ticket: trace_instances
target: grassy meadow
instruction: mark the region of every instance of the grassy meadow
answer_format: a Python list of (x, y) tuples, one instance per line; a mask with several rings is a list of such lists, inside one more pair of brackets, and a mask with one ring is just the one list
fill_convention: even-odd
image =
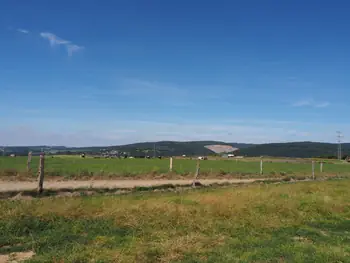
[(47, 198), (27, 200), (0, 200), (0, 254), (4, 255), (16, 252), (26, 252), (31, 251), (36, 254), (27, 262), (67, 262), (71, 263), (90, 262), (250, 262), (350, 262), (350, 180), (334, 180), (319, 182), (308, 182), (289, 184), (264, 184), (214, 189), (206, 189), (175, 193), (141, 193), (123, 196), (96, 196), (69, 198)]
[[(106, 177), (118, 177), (131, 178), (143, 176), (151, 178), (161, 174), (168, 174), (168, 177), (183, 176), (192, 176), (196, 168), (196, 160), (184, 159), (174, 159), (173, 166), (173, 172), (169, 174), (169, 159), (106, 159), (82, 158), (75, 156), (47, 156), (45, 162), (45, 172), (46, 176), (60, 176), (68, 179), (73, 178)], [(214, 177), (227, 175), (234, 176), (258, 177), (260, 172), (260, 161), (255, 159), (234, 160), (232, 159), (220, 159), (218, 160), (209, 160), (201, 161), (201, 178)], [(281, 161), (275, 161), (272, 159), (264, 161), (264, 177), (269, 176), (292, 175), (307, 176), (311, 176), (311, 160), (294, 161), (289, 160)], [(0, 157), (0, 173), (1, 177), (12, 176), (19, 174), (27, 177), (26, 168), (27, 157)], [(324, 174), (339, 175), (346, 175), (350, 174), (350, 165), (337, 163), (324, 163)], [(39, 161), (39, 157), (33, 157), (31, 166), (32, 172), (28, 175), (35, 178)], [(316, 163), (315, 168), (316, 176), (321, 176), (319, 163)]]

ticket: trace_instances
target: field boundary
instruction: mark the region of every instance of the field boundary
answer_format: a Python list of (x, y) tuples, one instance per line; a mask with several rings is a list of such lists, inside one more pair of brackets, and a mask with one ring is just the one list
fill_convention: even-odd
[[(177, 180), (173, 180), (162, 179), (158, 180), (78, 180), (56, 181), (45, 181), (44, 186), (45, 190), (75, 189), (85, 188), (88, 189), (131, 189), (137, 187), (152, 187), (166, 185), (170, 185), (183, 186), (192, 185), (193, 181), (189, 179)], [(28, 191), (35, 190), (37, 186), (37, 182), (33, 181), (0, 181), (0, 192), (17, 191)], [(201, 185), (222, 184), (229, 184), (250, 183), (260, 181), (275, 180), (279, 180), (281, 179), (267, 178), (253, 178), (249, 179), (205, 179), (197, 180)]]
[[(46, 187), (43, 193), (39, 194), (34, 187), (34, 188), (8, 189), (0, 191), (0, 199), (10, 199), (15, 200), (50, 197), (66, 197), (100, 195), (118, 195), (135, 193), (140, 192), (171, 192), (169, 191), (177, 192), (196, 189), (224, 187), (229, 186), (241, 186), (255, 184), (272, 184), (289, 183), (313, 181), (309, 179), (295, 180), (286, 180), (286, 178), (265, 178), (263, 179), (259, 179), (211, 180), (205, 179), (196, 181), (195, 189), (193, 185), (193, 181), (189, 180), (163, 180), (163, 183), (151, 184), (148, 182), (141, 183), (133, 186), (129, 185), (126, 187), (122, 185), (110, 185), (107, 188), (101, 181), (97, 185), (86, 187), (86, 185), (76, 185), (69, 187)], [(331, 178), (316, 179), (319, 181), (329, 180)], [(2, 185), (3, 181), (0, 181), (0, 186)]]

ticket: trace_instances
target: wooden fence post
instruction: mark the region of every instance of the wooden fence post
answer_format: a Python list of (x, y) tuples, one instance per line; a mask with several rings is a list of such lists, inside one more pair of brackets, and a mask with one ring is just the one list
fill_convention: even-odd
[(198, 158), (197, 162), (195, 175), (192, 185), (194, 188), (196, 185), (196, 181), (199, 175), (200, 171), (200, 161)]
[(27, 166), (27, 172), (29, 173), (31, 169), (31, 164), (32, 156), (32, 152), (30, 152), (28, 153)]
[(323, 162), (321, 160), (320, 167), (320, 172), (323, 173)]
[(312, 179), (315, 180), (315, 161), (312, 161)]
[(260, 175), (263, 175), (263, 157), (261, 157), (260, 164)]
[(173, 168), (173, 157), (170, 157), (169, 171), (172, 172)]
[(38, 175), (38, 188), (37, 190), (39, 194), (41, 194), (43, 190), (44, 174), (44, 165), (45, 157), (43, 152), (40, 156), (39, 166)]

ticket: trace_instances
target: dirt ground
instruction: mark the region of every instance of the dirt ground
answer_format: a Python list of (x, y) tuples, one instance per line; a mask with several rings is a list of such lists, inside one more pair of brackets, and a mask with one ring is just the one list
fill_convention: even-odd
[(28, 252), (19, 252), (13, 253), (6, 255), (0, 255), (0, 263), (13, 263), (20, 262), (28, 260), (34, 256), (35, 254), (35, 253), (31, 251), (26, 251)]
[[(184, 186), (192, 184), (193, 180), (93, 180), (77, 181), (71, 180), (73, 181), (48, 181), (44, 182), (44, 189), (56, 190), (63, 189), (79, 189), (83, 188), (100, 189), (129, 189), (137, 187), (149, 187), (156, 186), (169, 185)], [(38, 187), (36, 182), (23, 181), (0, 181), (0, 192), (25, 191), (29, 191), (34, 190)], [(269, 180), (267, 179), (204, 179), (202, 180), (198, 180), (202, 185), (223, 184), (251, 183), (253, 182), (260, 181)]]

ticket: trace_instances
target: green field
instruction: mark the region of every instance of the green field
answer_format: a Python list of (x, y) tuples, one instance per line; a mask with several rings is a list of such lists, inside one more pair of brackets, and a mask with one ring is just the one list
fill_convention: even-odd
[[(59, 156), (52, 157), (48, 156), (45, 161), (45, 174), (48, 176), (59, 176), (67, 178), (77, 178), (98, 176), (107, 177), (152, 177), (163, 174), (168, 174), (169, 177), (179, 176), (192, 176), (196, 168), (196, 160), (185, 159), (174, 159), (173, 166), (173, 173), (169, 173), (169, 159), (101, 159)], [(241, 176), (254, 177), (259, 176), (260, 170), (260, 163), (257, 159), (237, 160), (227, 159), (225, 160), (222, 159), (218, 160), (209, 160), (201, 161), (201, 177), (234, 176)], [(296, 175), (311, 176), (311, 160), (297, 161), (276, 161), (270, 160), (264, 162), (264, 176)], [(14, 158), (6, 157), (0, 157), (0, 174), (3, 176), (12, 176), (17, 174), (26, 175), (26, 157), (18, 157)], [(346, 163), (342, 164), (326, 163), (324, 166), (324, 174), (337, 175), (348, 175), (350, 172), (350, 165)], [(39, 161), (39, 157), (33, 157), (31, 168), (33, 172), (28, 176), (36, 176), (36, 173)], [(315, 168), (316, 176), (321, 176), (319, 163), (316, 163)]]
[(314, 262), (322, 263), (339, 262), (350, 262), (350, 190), (350, 180), (334, 180), (322, 182), (308, 182), (289, 184), (275, 184), (253, 185), (247, 187), (198, 190), (178, 193), (147, 193), (122, 196), (102, 196), (67, 198), (47, 198), (22, 201), (0, 200), (0, 254), (6, 255), (15, 252), (34, 252), (35, 256), (29, 262), (65, 262), (69, 263), (92, 262)]

